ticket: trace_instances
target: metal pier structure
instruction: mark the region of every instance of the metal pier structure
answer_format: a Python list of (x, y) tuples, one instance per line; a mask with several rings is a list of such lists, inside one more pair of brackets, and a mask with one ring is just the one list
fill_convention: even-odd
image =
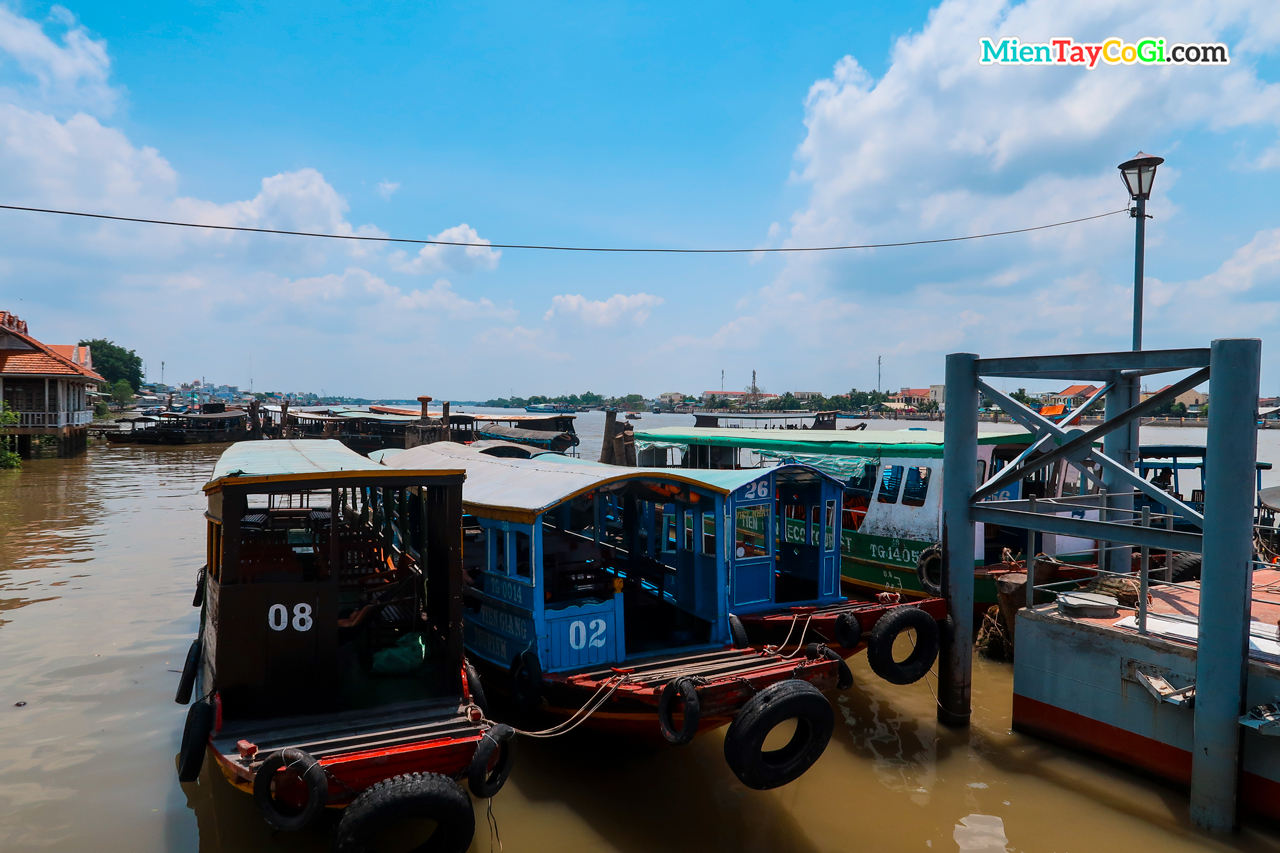
[[(1254, 517), (1257, 411), (1261, 341), (1223, 338), (1206, 348), (985, 359), (964, 352), (947, 356), (943, 516), (944, 586), (954, 627), (943, 640), (938, 719), (949, 726), (969, 723), (974, 630), (972, 561), (977, 526), (986, 523), (1098, 541), (1098, 576), (1133, 585), (1135, 615), (1119, 618), (1118, 610), (1087, 611), (1062, 587), (1042, 586), (1037, 596), (1033, 571), (1027, 582), (1028, 606), (1018, 612), (1014, 696), (1014, 727), (1104, 755), (1189, 786), (1191, 819), (1202, 828), (1226, 832), (1236, 824), (1237, 804), (1280, 817), (1280, 737), (1280, 708), (1256, 707), (1280, 697), (1280, 644), (1275, 623), (1280, 613), (1280, 573), (1254, 570)], [(1204, 470), (1204, 513), (1136, 473), (1139, 418), (1208, 379), (1212, 396)], [(1092, 429), (1064, 428), (995, 389), (987, 380), (995, 377), (1091, 381), (1104, 386), (1084, 407), (1105, 399), (1105, 421)], [(974, 465), (979, 394), (992, 399), (1037, 437), (1027, 452), (979, 485)], [(990, 500), (1000, 488), (1049, 465), (1074, 465), (1081, 473), (1082, 495), (1052, 500)], [(1201, 582), (1149, 588), (1147, 555), (1152, 551), (1202, 553)], [(1143, 376), (1185, 371), (1190, 374), (1141, 403), (1138, 392)], [(1134, 548), (1142, 555), (1136, 575), (1130, 565)]]

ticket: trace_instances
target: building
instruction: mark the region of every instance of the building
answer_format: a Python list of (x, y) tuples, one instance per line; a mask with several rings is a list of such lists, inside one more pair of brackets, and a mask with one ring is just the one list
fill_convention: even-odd
[(0, 400), (18, 415), (18, 423), (6, 431), (18, 438), (18, 453), (24, 457), (30, 455), (33, 436), (57, 436), (59, 456), (69, 455), (87, 446), (88, 427), (93, 418), (92, 397), (103, 378), (93, 370), (90, 348), (73, 345), (45, 345), (31, 336), (26, 323), (11, 313), (0, 311)]
[(1092, 385), (1077, 384), (1069, 387), (1058, 393), (1049, 395), (1048, 404), (1065, 405), (1069, 411), (1077, 408), (1099, 391), (1099, 387)]
[(823, 397), (824, 396), (821, 392), (811, 391), (793, 391), (791, 393), (794, 398), (798, 400), (805, 401)]
[(929, 400), (937, 404), (939, 412), (945, 412), (945, 400), (946, 384), (929, 385)]
[(678, 392), (666, 392), (658, 395), (657, 402), (663, 406), (672, 407), (683, 404), (685, 398), (685, 394)]
[[(1197, 409), (1208, 403), (1209, 399), (1209, 393), (1193, 389), (1179, 395), (1174, 398), (1174, 402), (1180, 403), (1187, 409)], [(1170, 387), (1171, 386), (1167, 385), (1155, 392), (1143, 392), (1140, 398), (1144, 401)]]
[(710, 397), (716, 397), (722, 400), (731, 401), (740, 404), (744, 403), (753, 396), (760, 401), (777, 398), (780, 395), (763, 392), (759, 392), (753, 395), (750, 391), (704, 391), (701, 396), (701, 399), (704, 404)]
[(931, 400), (931, 388), (903, 388), (895, 394), (890, 395), (889, 401), (902, 404), (907, 407), (918, 407)]

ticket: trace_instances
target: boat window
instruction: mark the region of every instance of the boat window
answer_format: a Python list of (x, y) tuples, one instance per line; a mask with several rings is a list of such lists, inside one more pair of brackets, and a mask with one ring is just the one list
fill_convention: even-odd
[(674, 514), (666, 514), (663, 516), (662, 539), (662, 549), (667, 552), (672, 552), (676, 551), (678, 542), (676, 526), (676, 520)]
[(846, 490), (843, 496), (843, 505), (842, 524), (843, 528), (852, 532), (858, 531), (865, 518), (870, 501), (868, 495), (856, 493), (850, 490)]
[(490, 569), (495, 572), (505, 574), (507, 570), (506, 537), (506, 532), (498, 529), (490, 529)]
[[(715, 519), (713, 514), (708, 512), (703, 514), (703, 532), (702, 543), (703, 547), (702, 554), (712, 556), (716, 555), (716, 540)], [(767, 514), (769, 508), (765, 507), (757, 507), (757, 509)]]
[(902, 499), (903, 504), (909, 506), (923, 507), (928, 491), (931, 469), (923, 466), (918, 467), (914, 466), (907, 469), (907, 478)]
[(977, 475), (976, 482), (980, 485), (984, 483), (986, 479), (985, 471), (986, 467), (986, 464), (984, 460), (977, 460)]
[(878, 466), (874, 464), (864, 464), (862, 476), (850, 479), (847, 489), (855, 494), (862, 495), (869, 498), (874, 491), (877, 479)]
[(769, 515), (769, 506), (758, 506), (740, 507), (736, 510), (735, 525), (735, 552), (738, 559), (769, 556), (769, 544), (767, 536), (767, 530)]
[(782, 534), (784, 542), (804, 544), (806, 540), (806, 513), (804, 505), (798, 504), (783, 504), (783, 529)]
[(821, 539), (820, 539), (822, 527), (821, 506), (819, 503), (811, 506), (811, 538), (812, 544), (816, 546), (820, 545)]
[(684, 514), (685, 522), (685, 536), (684, 549), (691, 552), (695, 551), (694, 534), (694, 513), (689, 511)]
[(515, 574), (520, 577), (531, 578), (532, 574), (531, 539), (530, 534), (517, 530), (514, 534), (515, 566)]
[(898, 465), (885, 466), (882, 475), (878, 501), (884, 503), (896, 503), (902, 484), (903, 466)]
[(836, 526), (837, 522), (836, 515), (836, 504), (835, 500), (828, 500), (826, 504), (825, 538), (824, 545), (824, 550), (832, 550), (835, 546)]

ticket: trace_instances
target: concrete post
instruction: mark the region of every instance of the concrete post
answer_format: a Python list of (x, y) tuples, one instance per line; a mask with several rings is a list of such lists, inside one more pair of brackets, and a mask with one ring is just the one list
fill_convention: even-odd
[[(1103, 451), (1105, 455), (1131, 469), (1136, 465), (1138, 421), (1134, 420), (1130, 425), (1113, 431), (1103, 437)], [(1133, 489), (1108, 469), (1104, 469), (1102, 478), (1110, 496), (1108, 506), (1120, 511), (1110, 515), (1111, 520), (1129, 522), (1133, 520)], [(1122, 378), (1117, 372), (1114, 376), (1115, 386), (1105, 397), (1105, 416), (1108, 420), (1120, 414), (1136, 403), (1134, 389), (1140, 377)], [(1132, 548), (1113, 548), (1100, 555), (1099, 568), (1114, 572), (1130, 572), (1132, 557)]]
[(946, 358), (946, 395), (948, 410), (944, 425), (942, 546), (943, 550), (943, 592), (954, 631), (944, 631), (939, 659), (938, 721), (949, 726), (967, 726), (970, 720), (972, 671), (975, 531), (969, 512), (970, 501), (976, 489), (978, 389), (974, 372), (975, 353), (952, 353)]
[(1211, 345), (1211, 401), (1205, 465), (1205, 514), (1196, 675), (1196, 694), (1190, 815), (1195, 824), (1213, 831), (1230, 831), (1235, 825), (1241, 716), (1247, 672), (1252, 563), (1253, 515), (1257, 437), (1256, 426), (1261, 344), (1258, 339), (1221, 339)]

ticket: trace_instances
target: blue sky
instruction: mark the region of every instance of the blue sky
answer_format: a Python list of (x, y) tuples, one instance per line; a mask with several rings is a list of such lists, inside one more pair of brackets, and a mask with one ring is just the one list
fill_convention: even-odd
[[(1127, 200), (1114, 166), (1140, 148), (1169, 158), (1157, 181), (1148, 249), (1148, 347), (1198, 345), (1225, 335), (1263, 336), (1266, 391), (1280, 391), (1280, 364), (1266, 346), (1280, 318), (1280, 63), (1280, 14), (1271, 3), (962, 2), (927, 4), (435, 4), (428, 8), (382, 4), (21, 4), (0, 12), (0, 202), (224, 224), (500, 242), (693, 247), (813, 245), (943, 237), (1034, 225), (1122, 208)], [(768, 391), (873, 388), (881, 355), (886, 388), (941, 382), (944, 353), (964, 349), (988, 355), (1127, 348), (1133, 224), (1124, 216), (1037, 234), (946, 246), (816, 256), (639, 256), (354, 247), (293, 238), (215, 235), (0, 213), (0, 308), (18, 313), (49, 343), (104, 335), (139, 351), (154, 379), (201, 377), (264, 389), (311, 389), (351, 395), (473, 398), (529, 393), (697, 391), (746, 385), (754, 368)], [(1233, 55), (1229, 68), (991, 68), (978, 65), (978, 37), (1004, 35), (1037, 42), (1053, 37), (1226, 41)]]

